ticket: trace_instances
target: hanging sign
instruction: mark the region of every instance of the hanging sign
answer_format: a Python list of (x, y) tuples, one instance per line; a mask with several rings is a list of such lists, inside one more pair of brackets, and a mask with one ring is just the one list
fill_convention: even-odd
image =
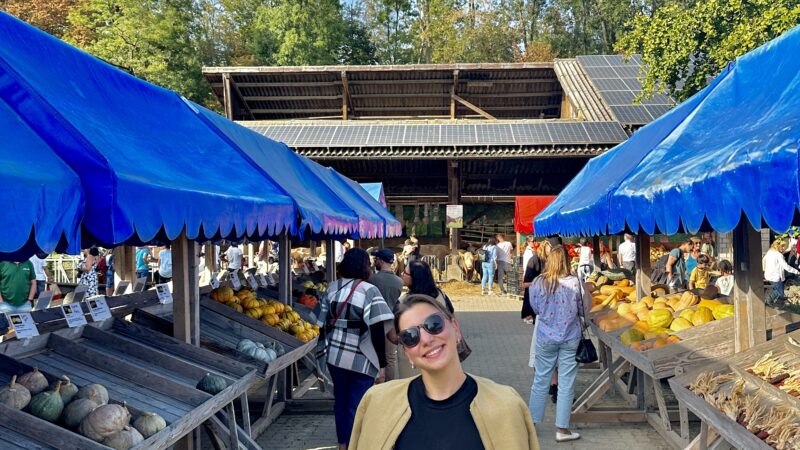
[(98, 295), (100, 296), (89, 297), (86, 301), (89, 307), (92, 318), (94, 322), (102, 321), (111, 318), (111, 313), (110, 309), (107, 304), (106, 299), (104, 295)]
[(231, 273), (231, 280), (233, 287), (233, 289), (237, 291), (241, 289), (241, 282), (238, 275), (238, 271), (235, 271)]
[(156, 285), (156, 289), (159, 301), (162, 304), (170, 304), (173, 302), (173, 298), (169, 288), (168, 284), (164, 283), (165, 284), (160, 284)]
[(463, 228), (463, 205), (446, 205), (446, 213), (445, 224), (447, 228)]
[(62, 304), (61, 309), (69, 328), (78, 327), (88, 324), (85, 317), (80, 303), (63, 305)]
[(114, 292), (114, 296), (119, 296), (124, 294), (130, 284), (130, 282), (126, 280), (121, 280), (123, 281), (120, 281), (116, 288)]
[(41, 310), (49, 308), (53, 295), (53, 291), (45, 291), (40, 294), (37, 300), (35, 310)]
[(38, 329), (30, 313), (7, 313), (6, 316), (8, 321), (14, 329), (17, 338), (27, 338), (34, 337), (39, 335)]
[(255, 278), (252, 274), (247, 273), (245, 276), (249, 285), (253, 290), (257, 290), (258, 286), (257, 282)]
[(268, 278), (268, 281), (269, 285), (273, 286), (277, 284), (277, 282), (273, 273), (269, 273), (267, 274)]
[(213, 289), (215, 289), (219, 288), (220, 283), (216, 272), (215, 272), (211, 274), (210, 285), (211, 285)]

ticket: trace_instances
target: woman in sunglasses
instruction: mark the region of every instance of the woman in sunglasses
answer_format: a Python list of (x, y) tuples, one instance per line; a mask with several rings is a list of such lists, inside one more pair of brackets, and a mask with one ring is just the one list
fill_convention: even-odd
[(409, 296), (399, 304), (394, 321), (395, 330), (409, 360), (421, 370), (421, 376), (393, 381), (371, 388), (360, 402), (350, 442), (350, 450), (404, 450), (408, 449), (467, 450), (539, 450), (538, 439), (527, 407), (513, 388), (496, 384), (490, 380), (466, 374), (461, 365), (457, 349), (461, 334), (459, 325), (449, 310), (430, 296), (415, 294)]

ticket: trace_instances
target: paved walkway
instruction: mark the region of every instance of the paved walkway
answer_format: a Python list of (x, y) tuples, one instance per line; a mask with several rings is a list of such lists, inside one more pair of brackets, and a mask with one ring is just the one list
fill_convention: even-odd
[[(532, 370), (527, 365), (532, 327), (519, 320), (520, 302), (514, 298), (494, 297), (484, 297), (468, 294), (450, 295), (457, 312), (457, 317), (473, 352), (463, 365), (467, 371), (514, 387), (526, 402), (529, 398)], [(647, 424), (590, 424), (574, 427), (583, 435), (580, 440), (571, 443), (555, 444), (553, 418), (556, 406), (549, 402), (545, 422), (537, 428), (541, 448), (563, 450), (582, 449), (603, 450), (668, 449), (662, 438)], [(272, 450), (311, 450), (335, 448), (335, 431), (333, 415), (282, 416), (257, 440), (264, 448)], [(576, 396), (600, 373), (595, 370), (579, 371)]]

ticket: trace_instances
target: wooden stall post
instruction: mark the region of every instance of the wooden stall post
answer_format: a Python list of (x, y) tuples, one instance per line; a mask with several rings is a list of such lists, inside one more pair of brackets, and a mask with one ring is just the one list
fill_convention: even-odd
[[(447, 164), (448, 176), (448, 204), (455, 205), (461, 204), (461, 176), (459, 162), (455, 160), (449, 160)], [(449, 242), (451, 254), (456, 254), (460, 246), (460, 229), (454, 228), (450, 228), (450, 238)]]
[(184, 231), (173, 243), (173, 300), (174, 336), (179, 339), (198, 346), (200, 342), (199, 331), (199, 280), (197, 276), (197, 251), (196, 242), (188, 240)]
[(761, 236), (760, 231), (753, 228), (743, 213), (738, 225), (733, 231), (734, 278), (735, 282), (734, 291), (735, 319), (735, 352), (739, 353), (766, 341), (766, 307), (764, 302), (763, 273), (761, 266)]
[(279, 301), (285, 304), (291, 304), (292, 282), (291, 253), (291, 241), (287, 233), (283, 232), (279, 237), (278, 273), (279, 279)]
[(593, 258), (594, 262), (595, 270), (599, 271), (601, 267), (600, 244), (600, 237), (596, 235), (592, 237)]
[(216, 246), (212, 243), (208, 243), (204, 245), (205, 249), (204, 253), (205, 263), (206, 268), (212, 273), (218, 270), (217, 263)]
[(335, 244), (333, 240), (330, 239), (325, 241), (326, 251), (326, 264), (325, 262), (326, 278), (328, 283), (331, 283), (336, 280), (336, 265)]
[(651, 289), (651, 283), (650, 274), (651, 270), (650, 251), (650, 238), (648, 234), (640, 233), (635, 236), (636, 250), (636, 261), (635, 259), (636, 273), (635, 278), (637, 297), (638, 302), (642, 297), (650, 295)]

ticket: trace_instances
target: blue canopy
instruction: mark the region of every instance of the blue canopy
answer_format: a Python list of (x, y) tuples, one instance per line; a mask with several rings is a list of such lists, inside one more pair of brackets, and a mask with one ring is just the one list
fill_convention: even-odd
[(309, 228), (312, 235), (322, 234), (327, 235), (349, 235), (358, 231), (358, 218), (356, 214), (319, 175), (312, 171), (298, 155), (283, 143), (276, 142), (240, 125), (230, 121), (215, 113), (201, 106), (193, 104), (212, 127), (218, 130), (224, 137), (241, 150), (251, 159), (294, 200), (301, 217), (301, 226), (298, 234), (301, 239), (305, 228)]
[(194, 239), (248, 235), (274, 235), (285, 229), (294, 229), (296, 214), (292, 201), (233, 146), (215, 132), (175, 93), (138, 79), (27, 24), (4, 13), (0, 13), (0, 75), (7, 104), (79, 175), (86, 198), (86, 208), (83, 226), (93, 240), (105, 245), (176, 238), (185, 226), (187, 237)]
[(681, 224), (688, 232), (696, 232), (706, 219), (716, 231), (729, 232), (738, 224), (743, 212), (754, 227), (760, 230), (762, 223), (781, 233), (789, 228), (800, 204), (800, 193), (798, 179), (798, 147), (800, 143), (800, 57), (800, 27), (796, 27), (784, 35), (743, 56), (729, 67), (729, 71), (690, 115), (640, 163), (636, 170), (621, 184), (611, 199), (611, 208), (634, 229), (640, 227), (647, 232), (652, 232), (655, 226), (663, 233), (674, 234)]
[(344, 201), (347, 205), (351, 207), (358, 217), (358, 230), (351, 237), (355, 239), (361, 238), (366, 239), (371, 239), (384, 236), (385, 230), (385, 226), (384, 219), (370, 207), (370, 204), (355, 192), (352, 189), (348, 184), (333, 172), (311, 160), (302, 156), (298, 156), (308, 168)]
[(385, 208), (387, 204), (382, 183), (360, 183), (360, 186), (365, 190), (376, 200)]
[[(391, 214), (386, 207), (384, 198), (382, 203), (363, 188), (363, 184), (358, 183), (337, 172), (332, 167), (327, 169), (345, 181), (360, 197), (370, 204), (373, 210), (383, 217), (386, 229), (384, 237), (396, 237), (402, 235), (402, 226), (398, 219)], [(381, 183), (371, 183), (372, 184), (381, 184), (381, 193), (383, 192)]]
[[(631, 138), (600, 156), (593, 158), (565, 188), (553, 202), (534, 219), (534, 228), (537, 235), (590, 235), (611, 234), (625, 231), (625, 221), (620, 219), (619, 208), (612, 208), (609, 201), (611, 196), (622, 182), (635, 170), (644, 157), (691, 114), (702, 100), (708, 95), (726, 74), (722, 74), (706, 88), (653, 122), (634, 133)], [(633, 214), (643, 212), (634, 210)]]
[[(84, 198), (78, 177), (27, 125), (9, 106), (5, 101), (0, 100), (0, 134), (5, 139), (0, 149), (0, 248), (0, 260), (24, 260), (37, 251), (49, 253), (55, 250), (78, 253), (80, 249), (80, 224), (84, 209)], [(7, 83), (0, 83), (0, 98), (6, 98), (14, 94)]]

